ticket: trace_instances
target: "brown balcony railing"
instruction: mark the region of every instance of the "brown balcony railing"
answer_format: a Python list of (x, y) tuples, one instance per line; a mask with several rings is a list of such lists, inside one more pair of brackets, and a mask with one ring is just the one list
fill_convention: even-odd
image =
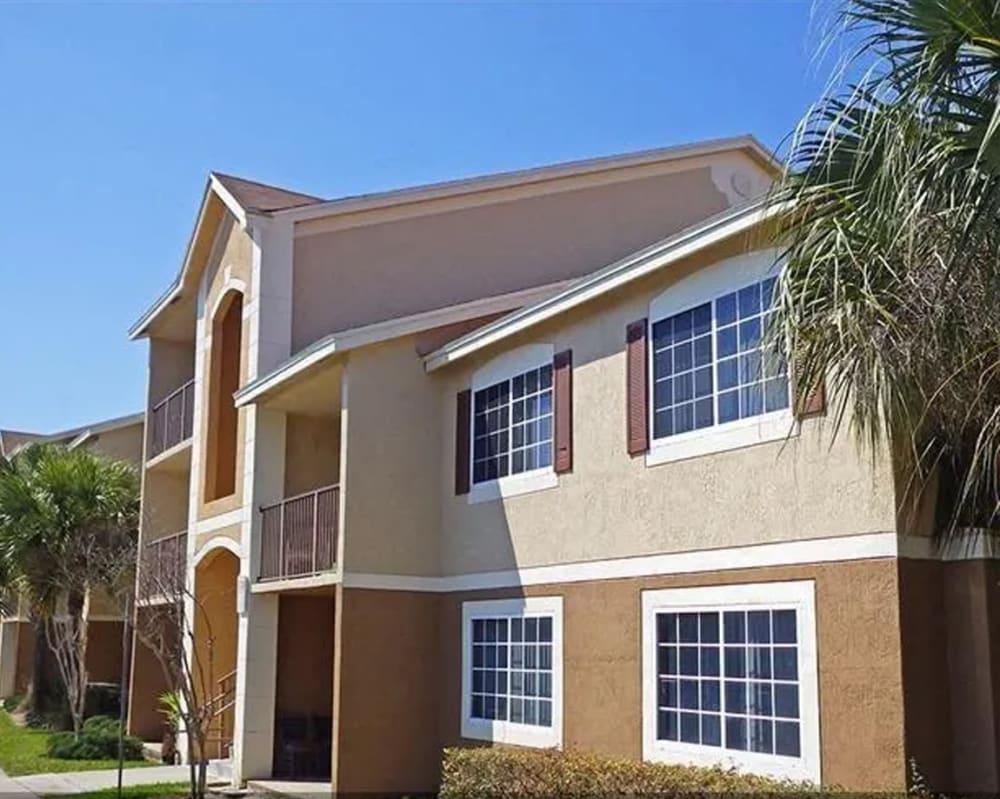
[(176, 599), (180, 598), (184, 589), (187, 552), (187, 533), (181, 532), (151, 542), (143, 547), (140, 562), (137, 591), (139, 598), (144, 599), (160, 596)]
[(151, 457), (154, 457), (191, 437), (193, 430), (194, 382), (193, 379), (176, 390), (153, 407), (150, 414), (150, 421), (152, 430), (151, 445)]
[(333, 485), (299, 495), (270, 506), (262, 507), (260, 580), (269, 580), (312, 575), (333, 569), (335, 564), (338, 517), (339, 486)]

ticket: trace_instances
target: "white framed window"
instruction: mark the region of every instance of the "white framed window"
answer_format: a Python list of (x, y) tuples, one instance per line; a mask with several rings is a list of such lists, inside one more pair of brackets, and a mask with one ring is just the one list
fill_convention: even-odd
[(559, 747), (562, 743), (562, 597), (532, 597), (507, 600), (464, 602), (463, 606), (462, 736), (466, 738), (541, 747)]
[(777, 777), (820, 782), (820, 766), (814, 583), (802, 581), (656, 590), (642, 592), (643, 669), (643, 751), (645, 760), (729, 767)]
[(649, 364), (651, 378), (650, 417), (651, 442), (648, 465), (774, 440), (796, 432), (792, 415), (788, 363), (783, 351), (766, 342), (766, 329), (772, 317), (775, 286), (774, 253), (753, 253), (726, 260), (671, 287), (651, 302)]
[(471, 441), (472, 448), (469, 502), (481, 502), (552, 487), (559, 483), (553, 468), (554, 437), (553, 346), (545, 344), (534, 344), (506, 353), (473, 374), (472, 387)]

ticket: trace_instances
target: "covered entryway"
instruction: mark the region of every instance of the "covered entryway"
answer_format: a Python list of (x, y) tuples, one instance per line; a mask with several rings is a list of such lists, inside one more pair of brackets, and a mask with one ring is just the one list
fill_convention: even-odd
[(312, 591), (282, 592), (279, 598), (279, 618), (275, 710), (273, 774), (277, 780), (329, 780), (331, 772), (332, 746), (333, 667), (335, 597), (332, 586)]

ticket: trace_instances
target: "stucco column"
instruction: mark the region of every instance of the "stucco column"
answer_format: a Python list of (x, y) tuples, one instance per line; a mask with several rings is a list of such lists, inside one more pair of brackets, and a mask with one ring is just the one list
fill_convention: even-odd
[(251, 589), (259, 573), (260, 553), (260, 506), (277, 501), (283, 497), (286, 417), (284, 413), (250, 406), (247, 410), (247, 454), (244, 480), (246, 499), (244, 530), (239, 591), (240, 598), (237, 604), (239, 629), (234, 740), (233, 779), (238, 785), (248, 779), (271, 777), (272, 772), (274, 717), (276, 694), (278, 621), (278, 596), (274, 594), (254, 594)]
[(19, 631), (19, 623), (14, 621), (7, 621), (0, 624), (0, 698), (6, 698), (14, 695), (16, 691), (16, 676), (18, 659)]
[(272, 771), (278, 617), (278, 594), (249, 594), (246, 612), (241, 614), (239, 622), (240, 643), (238, 683), (236, 702), (236, 733), (234, 737), (234, 781), (242, 782), (248, 779), (270, 778)]
[[(239, 785), (249, 779), (269, 777), (272, 772), (279, 600), (277, 594), (254, 594), (251, 589), (259, 574), (261, 507), (284, 498), (286, 414), (253, 405), (245, 409), (242, 544), (241, 572), (239, 577), (237, 676), (234, 734), (233, 783)], [(247, 382), (268, 373), (290, 356), (291, 338), (293, 227), (289, 221), (252, 217), (247, 226), (253, 242), (251, 299), (244, 311), (248, 338)]]

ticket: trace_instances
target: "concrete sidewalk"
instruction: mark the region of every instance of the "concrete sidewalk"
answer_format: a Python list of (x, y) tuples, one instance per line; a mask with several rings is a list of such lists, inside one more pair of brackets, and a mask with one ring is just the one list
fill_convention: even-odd
[(23, 787), (12, 778), (9, 777), (0, 769), (0, 798), (5, 799), (34, 799), (34, 794), (29, 790)]
[[(31, 799), (32, 794), (37, 796), (53, 794), (77, 794), (117, 787), (117, 770), (97, 770), (89, 771), (27, 775), (15, 778), (0, 778), (0, 799), (6, 799), (8, 794), (14, 795), (19, 788), (24, 799)], [(188, 767), (183, 765), (165, 765), (143, 768), (126, 768), (122, 776), (123, 786), (187, 782), (190, 774)], [(228, 775), (214, 763), (210, 763), (208, 769), (208, 780), (210, 784), (228, 780)], [(16, 788), (8, 791), (5, 780)]]

